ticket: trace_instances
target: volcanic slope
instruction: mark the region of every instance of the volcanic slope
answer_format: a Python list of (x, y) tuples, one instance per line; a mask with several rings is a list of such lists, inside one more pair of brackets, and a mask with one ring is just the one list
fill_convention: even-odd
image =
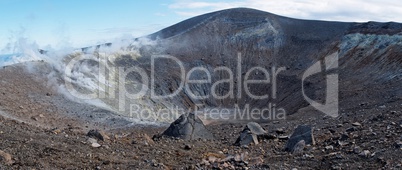
[[(165, 106), (180, 106), (184, 108), (193, 107), (197, 104), (204, 108), (233, 108), (237, 105), (240, 109), (248, 105), (252, 108), (266, 108), (269, 103), (276, 104), (276, 108), (284, 108), (288, 115), (296, 113), (301, 109), (310, 106), (303, 95), (302, 85), (307, 97), (321, 103), (325, 103), (327, 93), (327, 75), (338, 74), (339, 84), (339, 113), (345, 113), (350, 109), (354, 109), (361, 104), (375, 106), (382, 105), (389, 102), (397, 102), (401, 100), (402, 93), (400, 84), (402, 68), (401, 48), (402, 42), (402, 25), (397, 23), (378, 23), (374, 22), (362, 23), (352, 23), (300, 20), (288, 18), (257, 10), (241, 8), (210, 13), (184, 21), (148, 36), (158, 43), (140, 49), (142, 57), (135, 60), (126, 59), (116, 60), (116, 66), (140, 66), (151, 76), (151, 70), (150, 59), (152, 55), (170, 55), (180, 60), (184, 66), (187, 74), (192, 68), (201, 67), (206, 70), (191, 73), (190, 79), (203, 80), (207, 78), (206, 72), (211, 73), (211, 83), (188, 83), (189, 90), (181, 90), (177, 96), (157, 101)], [(182, 75), (178, 63), (172, 60), (156, 58), (154, 66), (155, 84), (153, 88), (157, 95), (171, 94), (179, 89)], [(322, 68), (318, 70), (318, 74), (311, 75), (303, 80), (303, 74), (317, 62), (321, 62)], [(248, 80), (265, 80), (269, 77), (270, 83), (250, 84), (244, 87), (245, 77), (249, 71)], [(257, 100), (246, 93), (247, 87), (252, 95), (258, 96), (269, 95), (266, 99)], [(337, 63), (333, 64), (335, 60), (325, 63), (327, 56), (336, 56)], [(197, 96), (208, 96), (204, 99), (197, 99), (191, 96), (191, 93)], [(226, 70), (214, 70), (222, 66), (230, 69), (230, 73)], [(252, 69), (256, 67), (260, 67), (268, 72)], [(225, 84), (219, 81), (228, 80)], [(232, 72), (233, 79), (229, 79)], [(225, 97), (216, 97), (212, 94)]]
[[(259, 145), (244, 147), (233, 146), (239, 134), (248, 120), (220, 122), (206, 126), (217, 139), (211, 140), (188, 141), (167, 139), (153, 140), (148, 137), (164, 131), (168, 126), (133, 126), (132, 121), (139, 125), (141, 120), (128, 119), (129, 107), (119, 111), (119, 98), (104, 98), (87, 102), (73, 98), (65, 92), (64, 82), (78, 80), (76, 74), (92, 80), (98, 68), (97, 61), (81, 61), (71, 69), (71, 77), (65, 79), (64, 66), (59, 67), (45, 62), (30, 62), (0, 68), (0, 150), (10, 154), (13, 163), (6, 165), (0, 157), (0, 169), (52, 169), (101, 168), (105, 169), (162, 168), (191, 168), (197, 166), (209, 155), (248, 153), (250, 166), (255, 169), (271, 168), (276, 169), (306, 168), (321, 169), (339, 169), (343, 167), (350, 169), (366, 168), (371, 169), (398, 169), (402, 163), (399, 158), (401, 154), (400, 144), (402, 129), (401, 111), (402, 107), (402, 23), (350, 23), (302, 20), (288, 18), (253, 9), (237, 8), (207, 14), (187, 20), (145, 37), (153, 42), (145, 45), (135, 45), (144, 38), (137, 39), (120, 51), (113, 53), (114, 60), (108, 61), (107, 73), (114, 72), (112, 68), (137, 66), (151, 76), (153, 55), (169, 55), (181, 60), (186, 72), (195, 67), (203, 67), (211, 73), (211, 84), (188, 84), (191, 92), (198, 95), (206, 95), (214, 92), (223, 96), (232, 90), (227, 82), (213, 88), (213, 84), (230, 76), (227, 72), (213, 70), (223, 65), (235, 74), (233, 79), (242, 78), (233, 82), (233, 96), (221, 99), (210, 96), (205, 99), (194, 99), (187, 91), (182, 91), (175, 97), (163, 99), (152, 99), (149, 90), (144, 97), (139, 99), (125, 99), (126, 104), (139, 104), (141, 108), (154, 110), (175, 106), (190, 108), (197, 104), (202, 104), (201, 108), (229, 108), (249, 106), (253, 108), (265, 108), (270, 102), (287, 111), (286, 120), (256, 120), (275, 138), (262, 140)], [(172, 60), (158, 58), (155, 62), (155, 83), (143, 83), (136, 73), (127, 75), (127, 83), (146, 84), (159, 95), (172, 93), (180, 87), (181, 77), (179, 66)], [(317, 102), (325, 102), (327, 87), (327, 75), (335, 75), (339, 77), (339, 117), (331, 118), (310, 106), (303, 95), (303, 85), (306, 96)], [(291, 155), (282, 150), (286, 144), (285, 136), (289, 136), (300, 123), (313, 125), (316, 145), (306, 147), (301, 155)], [(248, 70), (257, 66), (266, 69), (272, 78), (272, 69), (284, 68), (277, 75), (276, 88), (272, 87), (273, 83), (250, 85), (250, 92), (255, 95), (269, 95), (269, 99), (257, 100), (247, 95), (242, 84)], [(111, 140), (97, 141), (103, 146), (99, 148), (91, 147), (85, 134), (91, 129), (105, 130)], [(321, 72), (303, 80), (304, 73), (317, 62), (321, 62)], [(253, 71), (248, 79), (265, 79), (263, 71)], [(84, 51), (64, 57), (65, 64), (74, 56), (91, 55)], [(97, 57), (102, 49), (113, 48), (113, 44), (95, 49), (93, 57)], [(111, 79), (107, 84), (118, 89), (119, 81)], [(193, 74), (191, 78), (198, 79), (207, 77), (202, 72)], [(329, 56), (337, 56), (338, 60), (337, 68), (333, 60), (324, 60)], [(85, 84), (73, 83), (79, 90), (86, 89)], [(251, 159), (263, 161), (257, 164), (251, 164)], [(276, 89), (276, 98), (272, 93), (272, 89)], [(240, 70), (238, 57), (241, 58)], [(174, 120), (163, 120), (170, 123)]]

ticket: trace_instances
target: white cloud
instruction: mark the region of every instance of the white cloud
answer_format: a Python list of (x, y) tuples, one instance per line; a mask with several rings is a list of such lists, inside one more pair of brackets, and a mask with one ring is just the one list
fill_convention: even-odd
[(259, 0), (239, 0), (230, 2), (224, 1), (214, 2), (187, 0), (178, 0), (174, 3), (169, 5), (169, 8), (175, 11), (178, 15), (190, 17), (205, 13), (223, 9), (239, 7), (245, 7), (257, 9), (289, 17), (305, 19), (330, 20), (337, 21), (362, 22), (375, 21), (387, 22), (390, 21), (402, 22), (402, 1), (398, 0), (356, 0), (352, 1), (348, 0), (339, 0), (335, 1), (327, 0), (323, 0), (319, 1), (315, 0), (290, 0), (286, 1), (280, 0), (267, 0), (263, 1)]

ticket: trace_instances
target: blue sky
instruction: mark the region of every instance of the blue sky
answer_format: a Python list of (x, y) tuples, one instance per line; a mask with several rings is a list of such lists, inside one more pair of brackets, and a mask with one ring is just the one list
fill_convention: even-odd
[(188, 18), (208, 12), (235, 7), (250, 7), (286, 16), (297, 18), (310, 19), (365, 22), (371, 20), (384, 22), (389, 21), (395, 21), (402, 22), (402, 2), (398, 0), (384, 0), (380, 1), (368, 0), (339, 0), (335, 1), (325, 0), (318, 1), (314, 0), (236, 0), (232, 1), (226, 0), (213, 1), (209, 0), (156, 0), (150, 1), (106, 0), (5, 0), (0, 0), (0, 49), (3, 49), (9, 43), (13, 44), (18, 38), (25, 38), (30, 41), (35, 42), (42, 48), (49, 45), (53, 47), (70, 46), (77, 47), (106, 42), (112, 39), (127, 36), (136, 37), (149, 34)]
[(23, 36), (37, 43), (42, 47), (49, 44), (53, 46), (69, 44), (74, 46), (87, 45), (104, 41), (127, 34), (134, 36), (144, 35), (155, 31), (183, 19), (184, 18), (171, 12), (164, 1), (122, 1), (84, 0), (80, 1), (76, 0), (67, 0), (63, 1), (59, 0), (0, 0), (0, 22), (2, 26), (0, 28), (0, 46), (4, 46), (10, 39), (15, 39)]

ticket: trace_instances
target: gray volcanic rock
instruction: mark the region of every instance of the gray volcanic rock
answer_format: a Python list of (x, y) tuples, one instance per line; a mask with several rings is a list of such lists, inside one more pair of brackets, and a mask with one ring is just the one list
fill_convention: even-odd
[(285, 151), (293, 152), (293, 151), (295, 147), (300, 141), (304, 140), (304, 144), (312, 144), (314, 145), (315, 143), (311, 126), (305, 125), (299, 125), (295, 130), (293, 134), (292, 134), (290, 138), (287, 142), (285, 147)]
[(305, 142), (306, 141), (302, 140), (300, 141), (297, 143), (296, 143), (292, 149), (291, 153), (294, 154), (300, 154), (303, 150), (305, 146)]
[(168, 129), (163, 132), (162, 136), (166, 136), (184, 139), (186, 140), (203, 139), (214, 139), (214, 138), (213, 134), (208, 131), (202, 121), (193, 113), (187, 113), (182, 115), (177, 119), (177, 120), (172, 123)]
[(90, 130), (87, 134), (88, 137), (95, 138), (99, 140), (103, 140), (102, 141), (104, 140), (104, 136), (97, 130)]
[(258, 123), (254, 122), (249, 122), (243, 130), (237, 140), (236, 139), (235, 145), (241, 146), (248, 145), (251, 143), (258, 144), (258, 136), (260, 135), (264, 135), (267, 133)]
[(251, 133), (258, 135), (262, 135), (267, 133), (258, 123), (254, 122), (249, 122), (246, 127)]
[(395, 142), (395, 146), (397, 149), (401, 149), (402, 151), (402, 141), (397, 141)]

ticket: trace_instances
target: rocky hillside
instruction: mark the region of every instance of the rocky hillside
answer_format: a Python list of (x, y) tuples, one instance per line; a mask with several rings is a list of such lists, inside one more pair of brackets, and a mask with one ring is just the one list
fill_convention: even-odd
[[(182, 22), (150, 35), (117, 45), (116, 43), (89, 47), (61, 56), (56, 52), (39, 52), (51, 60), (21, 63), (0, 68), (0, 169), (186, 169), (352, 169), (401, 169), (402, 163), (400, 159), (402, 146), (402, 23), (348, 23), (292, 19), (253, 9), (237, 8), (202, 15)], [(243, 116), (255, 115), (251, 118), (237, 117), (236, 109), (267, 109), (263, 113), (241, 112)], [(213, 114), (210, 109), (218, 111), (226, 110), (227, 120)], [(202, 113), (184, 115), (179, 118), (180, 110), (186, 113), (199, 109)], [(328, 104), (329, 109), (319, 109), (324, 104)], [(172, 108), (168, 114), (160, 112)], [(154, 97), (173, 94), (165, 98)]]
[[(205, 80), (206, 72), (211, 73), (210, 82), (202, 84), (198, 83), (188, 84), (190, 90), (181, 90), (177, 96), (170, 98), (158, 100), (147, 97), (129, 102), (134, 103), (140, 103), (144, 107), (153, 109), (176, 106), (187, 108), (199, 105), (203, 108), (232, 108), (236, 106), (243, 107), (247, 105), (254, 108), (264, 108), (269, 103), (275, 103), (276, 107), (285, 109), (287, 114), (296, 114), (300, 109), (310, 106), (303, 96), (302, 85), (306, 95), (313, 100), (324, 103), (326, 90), (326, 75), (331, 74), (338, 74), (339, 84), (339, 111), (345, 113), (361, 104), (374, 106), (401, 100), (402, 92), (399, 84), (402, 78), (401, 56), (402, 30), (402, 24), (394, 23), (349, 23), (302, 20), (288, 18), (257, 10), (239, 8), (214, 12), (187, 20), (162, 30), (149, 36), (156, 43), (139, 48), (139, 56), (126, 56), (116, 59), (115, 66), (137, 66), (143, 69), (150, 76), (152, 71), (151, 60), (151, 55), (170, 55), (181, 61), (186, 73), (197, 66), (206, 70), (191, 73), (190, 79), (197, 80)], [(155, 63), (155, 86), (152, 87), (158, 95), (172, 94), (180, 89), (182, 72), (177, 62), (167, 59), (157, 59)], [(325, 57), (338, 53), (338, 66), (326, 74), (323, 68), (322, 74), (316, 74), (305, 79), (302, 84), (303, 75), (312, 65), (319, 61), (324, 65)], [(247, 72), (250, 72), (248, 79), (259, 80), (266, 80), (267, 74), (271, 83), (248, 85), (250, 93), (257, 96), (268, 95), (267, 99), (255, 100), (247, 94), (244, 82)], [(197, 96), (209, 96), (203, 99), (192, 98), (191, 93)], [(231, 70), (214, 70), (219, 67), (225, 67)], [(231, 72), (234, 80), (221, 82), (230, 78)], [(252, 70), (257, 66), (264, 69)], [(218, 99), (212, 95), (224, 96)], [(135, 76), (131, 78), (142, 82)], [(268, 74), (262, 71), (266, 70)]]
[[(194, 109), (195, 105), (206, 114), (213, 108), (230, 110), (233, 119), (234, 108), (242, 109), (246, 108), (265, 109), (278, 112), (283, 111), (286, 115), (301, 114), (307, 110), (318, 110), (310, 107), (312, 101), (322, 104), (333, 102), (337, 109), (333, 111), (341, 115), (361, 105), (372, 107), (400, 101), (402, 94), (400, 84), (402, 77), (401, 57), (402, 33), (402, 24), (394, 23), (350, 23), (303, 20), (288, 18), (257, 10), (242, 8), (238, 8), (210, 13), (189, 19), (150, 35), (116, 47), (109, 43), (103, 46), (87, 47), (80, 52), (73, 52), (56, 65), (50, 62), (47, 69), (40, 69), (44, 66), (30, 66), (29, 72), (35, 75), (50, 74), (46, 78), (48, 86), (55, 86), (56, 90), (67, 98), (79, 103), (89, 104), (102, 110), (138, 121), (171, 122), (184, 112), (176, 111)], [(316, 74), (306, 76), (306, 72), (314, 65), (319, 67), (315, 67)], [(163, 110), (169, 110), (168, 116), (157, 115)], [(261, 82), (245, 84), (246, 80), (260, 80)], [(205, 83), (190, 83), (194, 80), (201, 80)], [(337, 101), (328, 101), (331, 97), (339, 99)], [(326, 62), (329, 56), (335, 57), (330, 61)], [(142, 89), (144, 93), (134, 98)], [(140, 111), (144, 111), (145, 116), (138, 115)], [(329, 87), (332, 82), (336, 89)], [(56, 54), (46, 53), (48, 57)], [(163, 98), (154, 97), (173, 95)], [(256, 99), (256, 95), (265, 97)], [(266, 119), (257, 121), (271, 121)], [(333, 79), (328, 78), (332, 75)]]

